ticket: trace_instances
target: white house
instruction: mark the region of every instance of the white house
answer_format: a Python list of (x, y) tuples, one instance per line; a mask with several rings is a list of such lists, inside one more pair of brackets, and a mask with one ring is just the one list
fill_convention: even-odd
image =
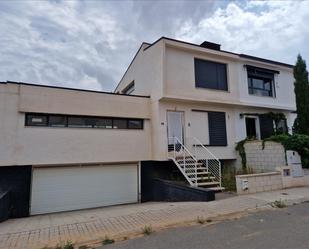
[[(151, 44), (143, 43), (113, 93), (109, 93), (11, 82), (0, 83), (0, 190), (10, 189), (18, 200), (15, 204), (13, 212), (15, 217), (29, 215), (127, 203), (139, 202), (141, 171), (145, 162), (151, 161), (158, 164), (163, 161), (172, 160), (184, 176), (190, 185), (221, 189), (221, 167), (236, 163), (235, 143), (249, 136), (264, 138), (272, 134), (274, 125), (267, 112), (284, 113), (287, 119), (287, 128), (291, 131), (296, 109), (293, 82), (292, 65), (241, 54), (232, 53), (220, 49), (220, 45), (208, 42), (198, 45), (163, 37)], [(285, 130), (285, 122), (281, 126)]]

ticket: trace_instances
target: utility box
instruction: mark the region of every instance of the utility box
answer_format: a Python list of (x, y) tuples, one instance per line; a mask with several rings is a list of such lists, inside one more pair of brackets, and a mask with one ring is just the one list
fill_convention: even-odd
[(300, 164), (301, 164), (301, 158), (299, 154), (296, 151), (288, 150), (286, 152), (287, 161), (287, 165)]
[(244, 179), (243, 181), (242, 179), (242, 190), (245, 190), (243, 191), (248, 190), (249, 186), (248, 180)]
[(286, 151), (287, 160), (287, 164), (291, 167), (291, 173), (292, 177), (302, 177), (304, 176), (304, 172), (302, 168), (301, 162), (301, 158), (299, 154), (295, 151), (287, 150), (289, 151)]

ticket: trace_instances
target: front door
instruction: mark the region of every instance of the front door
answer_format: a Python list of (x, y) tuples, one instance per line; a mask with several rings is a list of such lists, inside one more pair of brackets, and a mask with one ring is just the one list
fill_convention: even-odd
[(245, 118), (246, 124), (246, 128), (247, 138), (257, 138), (256, 127), (256, 119), (254, 118), (247, 117)]
[(181, 143), (184, 143), (183, 132), (183, 118), (184, 114), (183, 112), (173, 111), (168, 111), (167, 114), (167, 125), (168, 141), (169, 147), (174, 144), (174, 137), (178, 139)]

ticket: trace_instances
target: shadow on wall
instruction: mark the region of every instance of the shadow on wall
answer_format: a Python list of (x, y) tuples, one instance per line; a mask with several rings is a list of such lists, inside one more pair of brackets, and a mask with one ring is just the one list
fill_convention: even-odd
[(154, 201), (211, 201), (215, 199), (215, 195), (214, 191), (209, 190), (202, 188), (197, 188), (189, 186), (186, 180), (175, 164), (171, 161), (145, 161), (141, 163), (141, 202)]
[[(0, 210), (8, 213), (9, 218), (14, 218), (25, 217), (29, 216), (30, 194), (31, 172), (31, 166), (9, 166), (7, 167), (0, 167), (0, 196), (2, 192), (1, 204), (3, 209), (4, 210)], [(8, 193), (4, 195), (7, 191)], [(1, 215), (2, 217), (2, 211)]]

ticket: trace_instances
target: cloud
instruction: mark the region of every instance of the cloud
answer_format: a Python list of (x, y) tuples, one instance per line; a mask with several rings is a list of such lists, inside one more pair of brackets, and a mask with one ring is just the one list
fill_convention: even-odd
[(308, 50), (304, 40), (309, 40), (307, 27), (309, 7), (307, 2), (265, 2), (185, 1), (54, 1), (0, 1), (0, 81), (10, 80), (110, 91), (115, 87), (140, 45), (143, 41), (151, 42), (162, 36), (174, 37), (198, 43), (208, 39), (222, 44), (224, 49), (251, 54), (293, 63), (297, 52), (301, 52), (308, 59)]
[(200, 43), (205, 40), (213, 41), (223, 45), (223, 49), (243, 53), (247, 53), (258, 56), (286, 62), (293, 64), (296, 58), (297, 53), (301, 52), (305, 57), (309, 58), (309, 51), (305, 43), (309, 36), (309, 30), (307, 26), (309, 19), (309, 1), (260, 1), (251, 1), (246, 3), (242, 3), (232, 2), (223, 8), (219, 8), (209, 17), (201, 19), (197, 25), (187, 21), (176, 35), (180, 39), (188, 40), (192, 42)]
[[(158, 1), (154, 2), (142, 1), (28, 1), (12, 1), (10, 2), (0, 2), (0, 81), (10, 80), (76, 87), (86, 87), (92, 89), (112, 90), (118, 82), (142, 41), (152, 41), (163, 35), (173, 36), (180, 24), (189, 18), (197, 20), (202, 12), (188, 1)], [(216, 4), (198, 2), (198, 6), (204, 6), (205, 12), (210, 13), (212, 8)]]

